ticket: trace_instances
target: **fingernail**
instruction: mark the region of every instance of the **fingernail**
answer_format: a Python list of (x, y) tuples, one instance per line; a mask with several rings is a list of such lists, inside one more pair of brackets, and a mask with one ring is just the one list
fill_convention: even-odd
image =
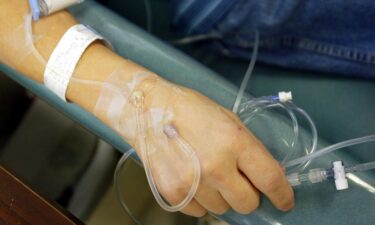
[(281, 209), (280, 207), (280, 210), (285, 212), (289, 211), (294, 208), (295, 204), (294, 200), (290, 201), (289, 201), (286, 203), (285, 204)]

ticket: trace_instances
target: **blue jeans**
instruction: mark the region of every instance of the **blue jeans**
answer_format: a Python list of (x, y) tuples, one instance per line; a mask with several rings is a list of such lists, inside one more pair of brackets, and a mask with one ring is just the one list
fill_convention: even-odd
[(375, 79), (375, 1), (371, 0), (354, 1), (350, 0), (208, 0), (171, 0), (173, 25), (184, 35), (211, 34), (220, 38), (204, 42), (217, 51), (229, 56), (247, 59), (251, 57), (255, 29), (260, 33), (260, 40), (258, 61), (283, 67), (318, 71), (349, 76), (358, 76)]

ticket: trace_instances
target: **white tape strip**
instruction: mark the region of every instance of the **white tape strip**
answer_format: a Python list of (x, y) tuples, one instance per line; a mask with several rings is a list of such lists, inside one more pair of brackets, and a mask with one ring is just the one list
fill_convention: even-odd
[(78, 24), (70, 28), (64, 35), (51, 55), (46, 66), (44, 74), (44, 83), (46, 86), (63, 100), (66, 101), (66, 93), (69, 81), (72, 75), (79, 60), (86, 49), (91, 43), (98, 39), (103, 40), (103, 37), (98, 34), (82, 24)]

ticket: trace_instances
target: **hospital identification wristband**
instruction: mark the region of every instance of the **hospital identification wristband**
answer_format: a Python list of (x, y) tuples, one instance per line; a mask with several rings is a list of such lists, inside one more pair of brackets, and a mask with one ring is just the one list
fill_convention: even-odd
[(95, 32), (91, 29), (82, 24), (78, 24), (73, 26), (65, 33), (52, 53), (49, 59), (45, 69), (44, 76), (44, 82), (45, 86), (55, 93), (59, 97), (66, 102), (66, 93), (69, 82), (78, 63), (82, 55), (89, 45), (96, 40), (104, 40), (102, 36)]

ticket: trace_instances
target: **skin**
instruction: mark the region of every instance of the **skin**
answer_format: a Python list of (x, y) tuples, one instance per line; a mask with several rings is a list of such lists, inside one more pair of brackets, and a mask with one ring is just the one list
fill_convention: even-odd
[[(157, 83), (148, 78), (139, 88), (145, 93), (146, 109), (151, 107), (156, 101), (163, 105), (175, 107), (176, 113), (171, 123), (177, 128), (180, 134), (193, 148), (200, 161), (202, 173), (199, 188), (194, 198), (182, 212), (186, 214), (198, 217), (203, 216), (208, 211), (218, 214), (224, 214), (230, 207), (240, 213), (250, 213), (258, 207), (260, 193), (264, 194), (276, 207), (284, 212), (294, 207), (294, 195), (279, 164), (265, 148), (241, 122), (236, 115), (196, 91), (182, 87), (178, 87), (185, 93), (169, 101), (163, 100), (168, 93), (165, 88), (161, 88), (160, 84), (170, 87), (177, 87), (161, 79)], [(32, 79), (42, 83), (45, 65), (34, 54), (30, 54), (25, 50), (30, 47), (25, 41), (23, 29), (16, 30), (24, 25), (24, 16), (28, 14), (29, 8), (26, 0), (0, 0), (0, 60)], [(74, 78), (105, 81), (111, 73), (121, 67), (121, 72), (124, 80), (131, 80), (136, 72), (142, 71), (150, 73), (156, 79), (157, 75), (140, 66), (117, 55), (98, 41), (89, 46), (80, 60), (73, 75)], [(67, 29), (78, 22), (68, 13), (63, 11), (54, 14), (33, 24), (34, 45), (43, 58), (48, 59), (53, 50)], [(88, 111), (92, 113), (100, 93), (100, 87), (72, 82), (68, 86), (67, 99), (79, 105)], [(178, 182), (174, 185), (158, 185), (160, 193), (171, 203), (181, 200), (184, 194), (175, 190), (184, 190), (190, 187), (186, 182)], [(178, 110), (178, 104), (189, 105), (203, 105), (206, 107), (191, 107), (187, 110)], [(137, 148), (137, 143), (131, 138), (124, 136), (124, 139)], [(108, 120), (103, 114), (97, 116), (105, 123), (110, 125)], [(154, 88), (147, 88), (150, 84)]]

